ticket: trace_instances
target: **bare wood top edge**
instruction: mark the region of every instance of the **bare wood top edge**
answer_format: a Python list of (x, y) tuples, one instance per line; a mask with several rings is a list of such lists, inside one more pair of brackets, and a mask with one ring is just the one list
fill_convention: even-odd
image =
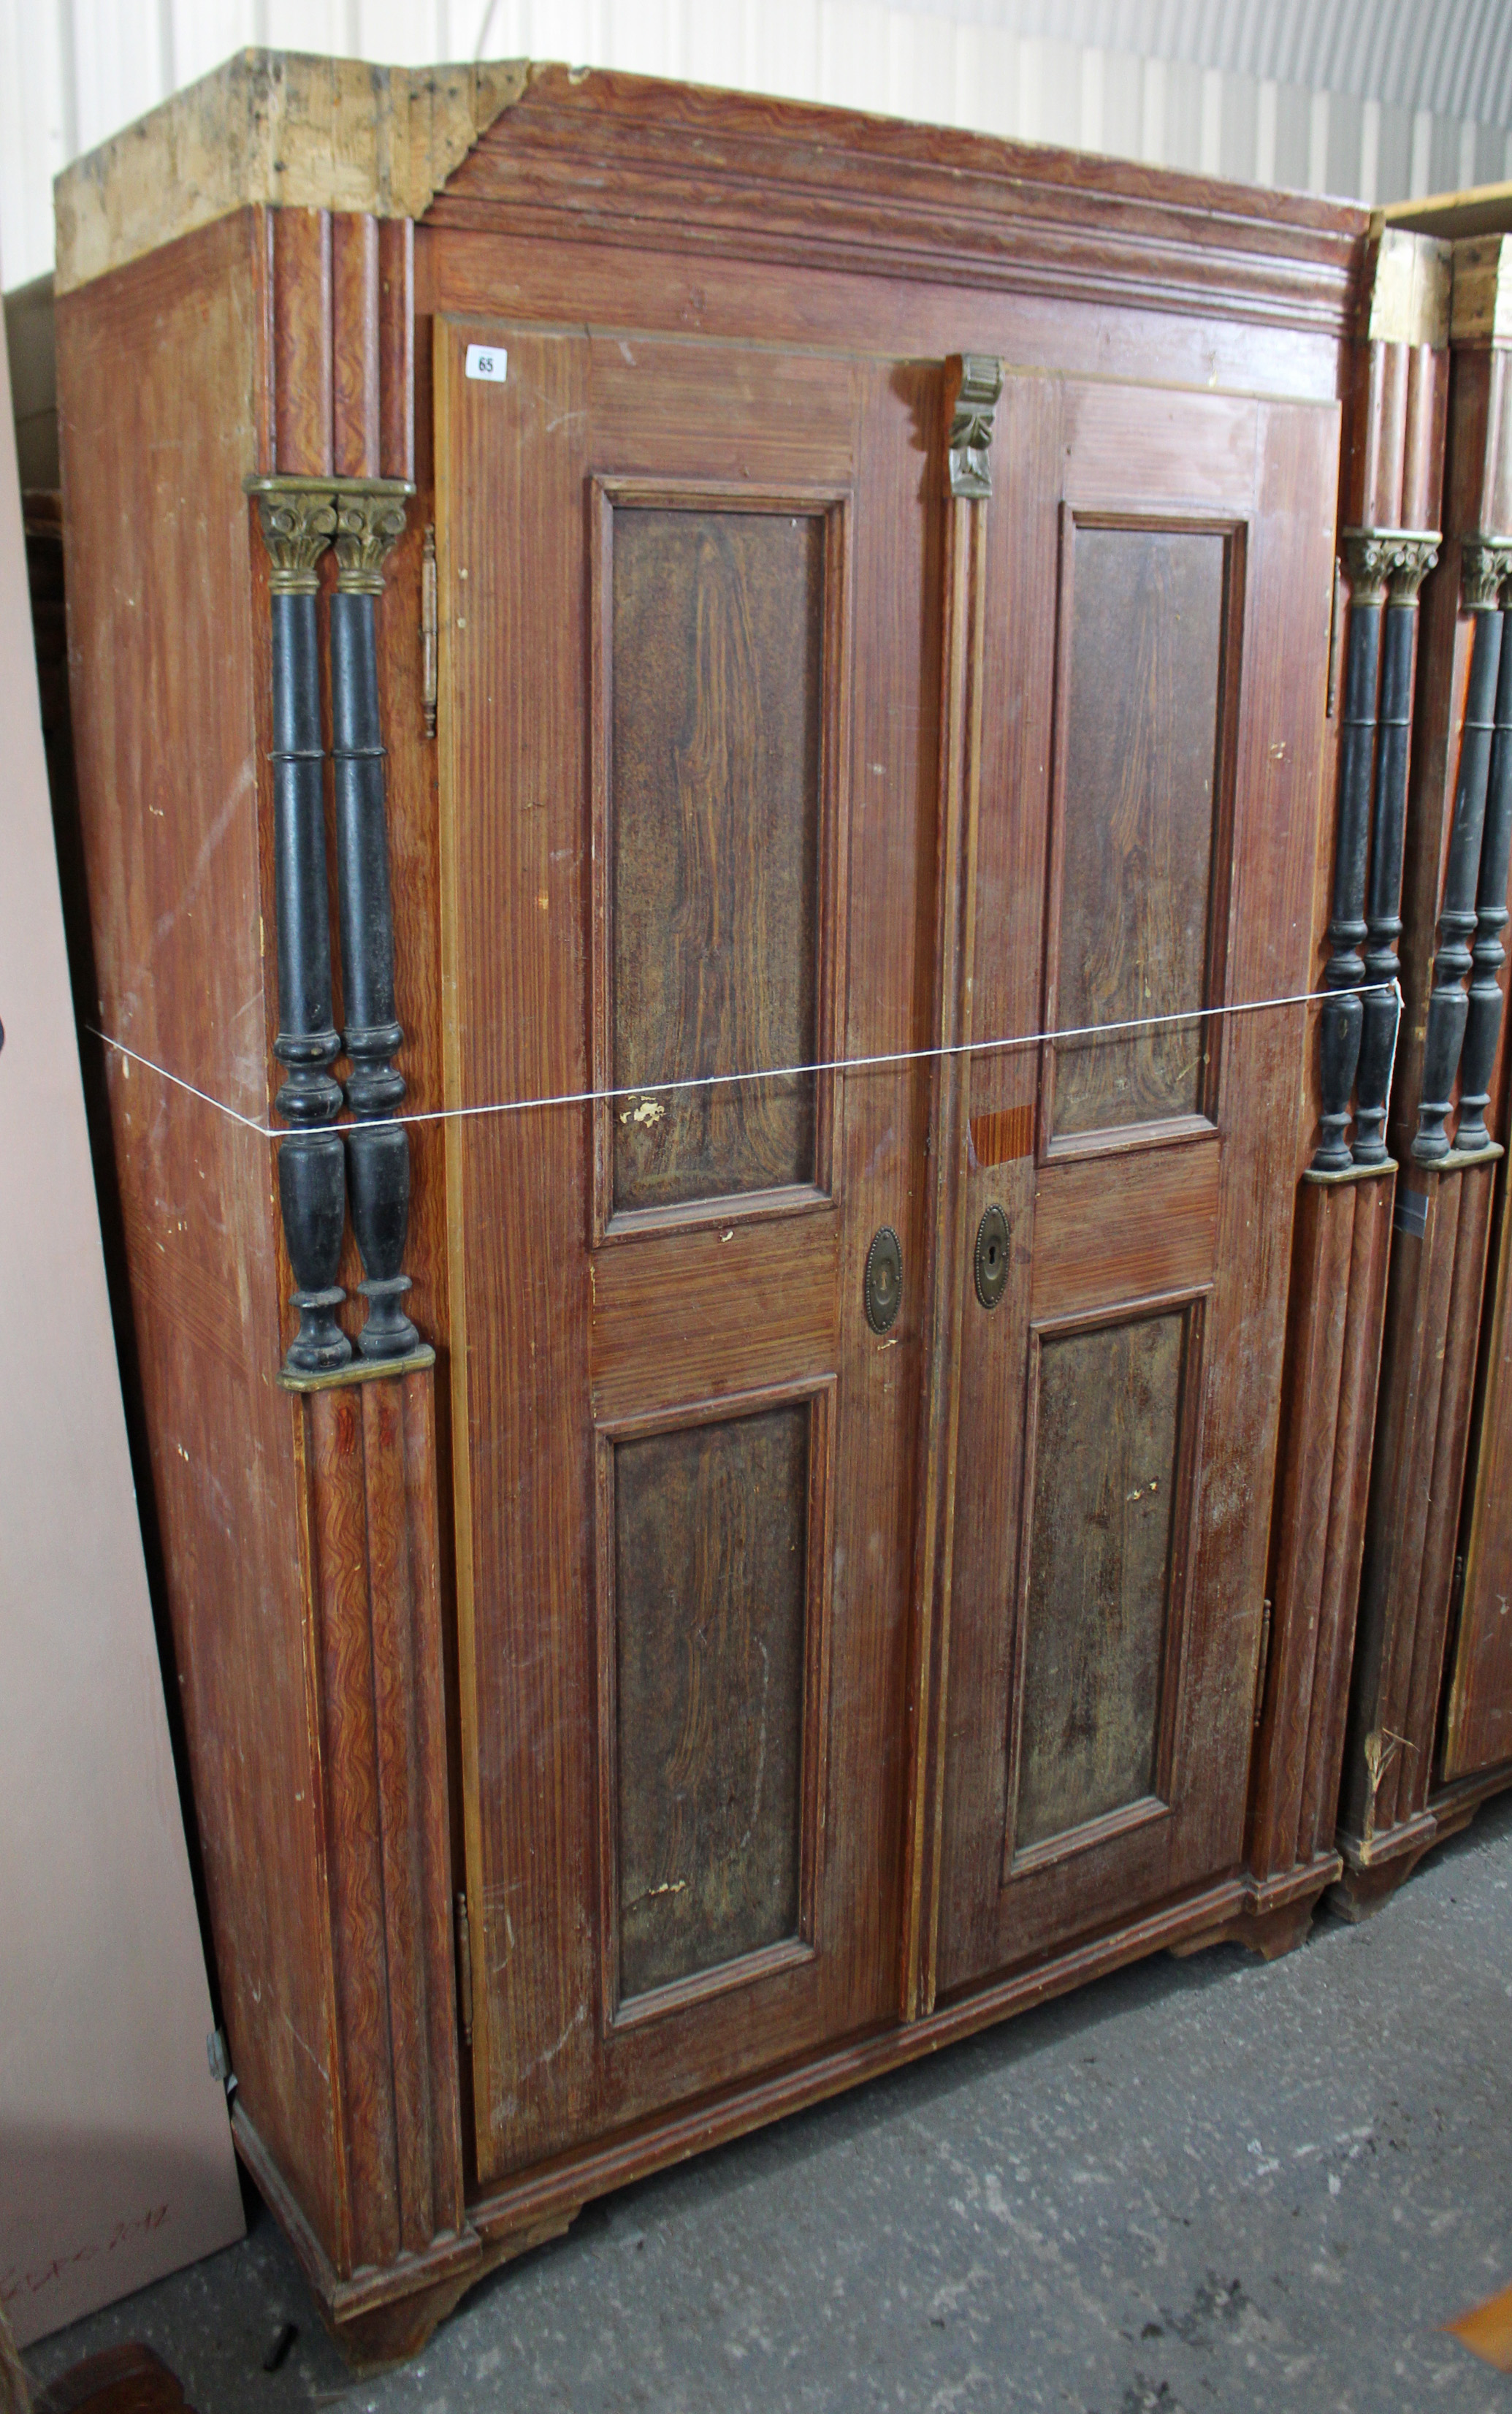
[(56, 292), (71, 291), (247, 204), (319, 207), (417, 219), (481, 136), (526, 88), (531, 70), (526, 61), (437, 66), (418, 70), (249, 47), (67, 168), (53, 183), (57, 235)]

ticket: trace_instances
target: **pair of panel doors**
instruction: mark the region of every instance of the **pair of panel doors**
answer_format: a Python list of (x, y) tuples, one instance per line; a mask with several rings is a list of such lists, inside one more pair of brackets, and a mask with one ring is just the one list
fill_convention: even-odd
[[(1308, 1021), (1298, 1007), (1171, 1020), (1308, 988), (1339, 423), (1334, 408), (1005, 371), (986, 502), (948, 499), (946, 364), (471, 320), (437, 323), (437, 523), (443, 629), (441, 787), (449, 1102), (478, 1110), (447, 1125), (466, 1846), (478, 2169), (497, 2176), (899, 2019), (904, 2003), (938, 2003), (1204, 1887), (1240, 1860)], [(956, 857), (941, 848), (953, 513), (976, 512), (974, 809)], [(923, 1456), (942, 1385), (958, 1410), (940, 1532), (949, 1534), (948, 1654), (917, 1670)], [(955, 1065), (963, 1298), (928, 1306), (937, 1221), (930, 1117), (943, 1062)], [(971, 1056), (939, 1060), (941, 933), (959, 908), (971, 925)], [(897, 1317), (878, 1331), (866, 1311), (867, 1252), (885, 1226), (902, 1258)], [(977, 1284), (971, 1243), (989, 1207), (1005, 1219), (1006, 1279)], [(504, 383), (467, 376), (467, 344), (508, 353)]]

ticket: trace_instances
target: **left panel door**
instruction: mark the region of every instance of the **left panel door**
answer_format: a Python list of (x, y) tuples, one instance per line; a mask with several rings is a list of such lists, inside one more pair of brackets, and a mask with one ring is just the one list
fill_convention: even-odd
[[(938, 678), (939, 507), (920, 497), (918, 429), (937, 409), (938, 372), (758, 348), (441, 322), (437, 339), (449, 1104), (469, 1110), (448, 1125), (466, 1809), (479, 2173), (495, 2176), (876, 2022), (895, 2004), (902, 1819), (899, 1767), (924, 1239), (916, 1185), (928, 1109), (926, 1068), (803, 1069), (917, 1046), (928, 1009)], [(868, 1244), (885, 1224), (901, 1245), (902, 1305), (882, 1333), (863, 1309)], [(508, 362), (503, 382), (467, 374), (469, 342)]]

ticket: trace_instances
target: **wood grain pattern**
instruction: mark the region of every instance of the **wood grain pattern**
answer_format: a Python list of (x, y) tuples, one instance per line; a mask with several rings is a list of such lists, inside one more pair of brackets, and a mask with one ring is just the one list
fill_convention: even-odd
[(1270, 1656), (1255, 1748), (1246, 1855), (1248, 1869), (1263, 1881), (1314, 1865), (1331, 1848), (1365, 1528), (1395, 1174), (1390, 1170), (1344, 1184), (1304, 1183), (1299, 1195), (1289, 1315), (1287, 1383), (1272, 1535)]
[[(1240, 1862), (1277, 1429), (1308, 1025), (1296, 1010), (1236, 1019), (1225, 1031), (1213, 1130), (1178, 1117), (1038, 1163), (1030, 1195), (1004, 1196), (1013, 1233), (1009, 1293), (992, 1315), (967, 1313), (962, 1339), (963, 1428), (975, 1438), (957, 1480), (952, 1696), (939, 1986), (944, 1999)], [(1034, 1848), (1005, 1869), (1013, 1706), (1024, 1661), (1025, 1537), (1034, 1504), (1022, 1497), (1033, 1361), (1030, 1327), (1063, 1318), (1105, 1324), (1203, 1289), (1201, 1366), (1190, 1375), (1190, 1524), (1177, 1512), (1183, 1557), (1178, 1637), (1166, 1675), (1159, 1795), (1092, 1822), (1072, 1850)], [(1319, 848), (1338, 417), (1268, 403), (1258, 410), (1253, 461), (1214, 513), (1242, 535), (1242, 674), (1234, 692), (1232, 870), (1223, 992), (1237, 998), (1283, 995), (1306, 981)], [(1027, 836), (1049, 824), (1055, 604), (1064, 496), (1076, 471), (1064, 448), (1075, 416), (1034, 398), (1015, 435), (1021, 512), (1016, 611), (988, 641), (988, 680), (1000, 679), (1003, 719), (1021, 733), (1023, 837), (998, 836), (985, 812), (981, 853), (995, 888), (979, 907), (978, 1013), (1007, 1014), (1012, 983), (1045, 977), (1045, 898), (1056, 892)], [(1097, 492), (1098, 513), (1149, 521), (1213, 469), (1205, 453), (1237, 463), (1228, 408), (1208, 426), (1201, 397), (1125, 395), (1125, 494)], [(1007, 1060), (991, 1085), (974, 1064), (972, 1108), (1006, 1107)], [(1014, 1172), (1001, 1166), (972, 1175), (976, 1214)], [(1175, 410), (1198, 468), (1182, 468), (1169, 431)], [(1015, 793), (1013, 780), (984, 767), (984, 796)], [(1046, 632), (1037, 648), (1023, 642), (1034, 598)], [(1141, 440), (1146, 410), (1155, 425), (1149, 456)]]
[[(889, 2015), (896, 2003), (900, 1828), (891, 1760), (902, 1716), (922, 1282), (921, 1161), (928, 1081), (909, 1065), (846, 1080), (834, 1148), (833, 1204), (736, 1196), (701, 1222), (646, 1223), (592, 1241), (593, 1151), (589, 1113), (477, 1121), (453, 1139), (461, 1215), (451, 1331), (466, 1317), (467, 1358), (453, 1358), (454, 1430), (473, 1435), (463, 1577), (469, 1911), (477, 1984), (473, 2055), (479, 2168), (494, 2178)], [(490, 391), (462, 377), (462, 349), (478, 323), (437, 327), (443, 768), (457, 1098), (541, 1095), (585, 1085), (592, 1003), (589, 761), (584, 742), (592, 643), (590, 482), (728, 486), (732, 460), (719, 397), (734, 393), (742, 427), (769, 395), (759, 482), (779, 494), (852, 497), (852, 670), (834, 680), (852, 717), (840, 730), (823, 892), (849, 901), (849, 981), (823, 963), (847, 1053), (915, 1046), (927, 1020), (932, 900), (924, 797), (936, 795), (939, 509), (919, 497), (915, 429), (937, 404), (930, 371), (861, 361), (556, 335), (494, 321), (486, 331), (510, 350), (509, 387)], [(810, 1951), (766, 1948), (726, 1988), (689, 1979), (676, 2005), (606, 2021), (601, 1872), (594, 1599), (606, 1513), (594, 1483), (589, 1415), (666, 1422), (669, 1408), (726, 1401), (751, 1377), (780, 1393), (821, 1381), (836, 1387), (828, 1540), (808, 1549), (833, 1587), (831, 1691), (848, 1709), (826, 1761)], [(862, 1264), (881, 1222), (899, 1231), (907, 1271), (901, 1318), (881, 1341), (862, 1315)], [(789, 398), (819, 385), (823, 407), (796, 415)], [(899, 693), (922, 698), (925, 724), (898, 708)]]
[(526, 239), (575, 231), (683, 254), (702, 280), (714, 281), (723, 259), (743, 254), (791, 269), (863, 268), (874, 278), (895, 277), (1158, 307), (1187, 288), (1200, 291), (1209, 315), (1344, 334), (1354, 312), (1353, 270), (1366, 215), (1342, 203), (1267, 194), (1263, 202), (1238, 187), (1100, 160), (1093, 183), (1077, 155), (962, 134), (612, 74), (545, 67), (480, 142), (425, 215), (428, 223), (459, 231), (489, 226)]
[(1031, 1409), (1034, 1426), (1014, 1846), (1017, 1854), (1158, 1791), (1156, 1751), (1170, 1594), (1187, 1318), (1178, 1312), (1041, 1338)]
[(305, 208), (272, 211), (274, 429), (275, 468), (280, 474), (329, 475), (334, 468), (332, 225), (330, 211)]
[[(273, 921), (267, 833), (266, 608), (242, 480), (256, 469), (274, 375), (267, 346), (267, 224), (248, 212), (65, 299), (57, 314), (73, 729), (100, 1027), (259, 1122), (269, 1116), (273, 999), (259, 931)], [(105, 1067), (131, 1292), (134, 1348), (124, 1369), (147, 1442), (144, 1502), (158, 1538), (174, 1663), (170, 1688), (182, 1703), (220, 2001), (243, 2097), (331, 2253), (342, 2253), (341, 2153), (332, 2079), (336, 2034), (300, 1509), (288, 1408), (271, 1378), (282, 1354), (278, 1219), (267, 1143), (115, 1057)]]
[(395, 2167), (394, 2070), (388, 2027), (389, 1980), (375, 1703), (374, 1638), (370, 1612), (363, 1398), (357, 1387), (310, 1394), (310, 1410), (321, 1757), (341, 2058), (341, 2081), (352, 2243), (343, 2276), (357, 2265), (391, 2262), (401, 2249), (399, 2176)]
[(1440, 1781), (1449, 1785), (1512, 1761), (1512, 1620), (1503, 1604), (1512, 1598), (1512, 1533), (1504, 1512), (1508, 1494), (1512, 1419), (1506, 1408), (1512, 1391), (1512, 1317), (1509, 1313), (1512, 1218), (1506, 1214), (1505, 1175), (1497, 1186), (1493, 1268), (1484, 1339), (1483, 1390), (1472, 1453), (1473, 1486), (1466, 1504), (1462, 1602), (1447, 1677)]
[[(942, 1125), (926, 1066), (887, 1064), (845, 1077), (818, 1102), (804, 1180), (601, 1213), (592, 1112), (584, 1108), (416, 1126), (413, 1306), (444, 1350), (439, 1431), (426, 1386), (290, 1413), (263, 1373), (277, 1359), (278, 1244), (265, 1151), (251, 1137), (185, 1127), (135, 1076), (116, 1080), (136, 1296), (244, 2149), (340, 2326), (361, 2346), (406, 2345), (494, 2258), (551, 2232), (591, 2193), (1261, 1902), (1284, 1921), (1299, 1874), (1237, 1875), (1270, 1495), (1298, 1116), (1310, 1078), (1299, 1018), (1254, 1018), (1225, 1035), (1221, 1093), (1076, 1155), (1017, 1154), (1045, 1071), (1033, 1050), (963, 1065)], [(1342, 339), (1353, 311), (1363, 213), (922, 130), (550, 69), (455, 178), (414, 241), (422, 342), (410, 384), (403, 232), (379, 231), (377, 419), (384, 470), (404, 470), (408, 391), (420, 494), (379, 613), (406, 1069), (415, 1104), (482, 1107), (595, 1080), (594, 484), (640, 486), (617, 515), (824, 526), (812, 1022), (825, 1052), (926, 1048), (939, 1031), (940, 936), (976, 920), (973, 1027), (1031, 1032), (1045, 1011), (1059, 527), (1065, 513), (1217, 529), (1232, 558), (1234, 843), (1214, 850), (1232, 914), (1212, 976), (1235, 998), (1305, 987), (1319, 891), (1319, 772)], [(365, 235), (322, 272), (319, 211), (193, 237), (170, 261), (100, 281), (77, 340), (69, 507), (80, 501), (92, 880), (122, 1034), (262, 1115), (269, 1004), (256, 937), (265, 877), (262, 569), (253, 559), (239, 481), (248, 468), (326, 471), (341, 442), (371, 442), (372, 373), (331, 381), (374, 289)], [(796, 1922), (778, 1904), (791, 1818), (752, 1907), (733, 1877), (692, 1944), (662, 1933), (617, 2006), (620, 1949), (604, 1917), (602, 1772), (619, 1744), (602, 1708), (603, 1466), (763, 1425), (809, 1441)], [(1168, 1801), (1003, 1886), (1008, 1737), (1019, 1651), (1030, 1325), (1049, 1318), (1158, 1327), (1205, 1288), (1178, 1649), (1166, 1671), (1157, 1758)], [(941, 870), (954, 565), (929, 464), (939, 458), (943, 361), (964, 339), (1014, 362), (999, 443), (1013, 464), (970, 567), (980, 604), (981, 783), (977, 855), (952, 898)], [(778, 667), (782, 694), (709, 723), (685, 710), (672, 742), (704, 767), (706, 836), (747, 765), (803, 721), (812, 615), (781, 617), (758, 564), (720, 590), (767, 595), (753, 659)], [(936, 1456), (952, 1521), (949, 1653), (916, 1597), (931, 1337), (956, 1447)], [(747, 1602), (715, 1572), (732, 1557), (706, 1499), (690, 1565), (750, 1700), (758, 1611), (792, 1632), (778, 1577)], [(897, 2023), (899, 1957), (939, 1818), (940, 2009)], [(386, 2119), (398, 2253), (350, 2231), (348, 2123)], [(474, 1945), (473, 2049), (459, 2068), (448, 1906), (452, 1786)], [(442, 608), (440, 745), (428, 749), (420, 710), (419, 580), (433, 521)], [(1008, 1292), (989, 1315), (960, 1278), (959, 1235), (999, 1203), (1011, 1226)], [(905, 1301), (897, 1326), (870, 1334), (860, 1309), (867, 1244), (889, 1222), (900, 1235)], [(639, 1595), (650, 1667), (662, 1670), (667, 1585), (690, 1580), (680, 1544)], [(670, 1697), (644, 1687), (657, 1766), (636, 1779), (655, 1855)], [(337, 2020), (331, 1921), (344, 1975), (387, 1967), (374, 2019)], [(791, 805), (731, 885), (732, 912), (777, 872)], [(148, 462), (151, 538), (121, 535), (119, 495)], [(507, 343), (499, 389), (462, 377), (462, 346)], [(1402, 444), (1426, 463), (1425, 411), (1406, 362)], [(166, 716), (157, 657), (134, 617), (177, 633)], [(626, 658), (654, 685), (662, 633), (638, 629)], [(113, 423), (80, 379), (141, 395)], [(704, 660), (740, 660), (738, 615)]]
[[(936, 1982), (955, 1492), (961, 1395), (954, 1380), (964, 1303), (966, 1194), (963, 1135), (971, 1061), (958, 1053), (972, 1037), (986, 555), (985, 501), (954, 497), (947, 505), (941, 626), (940, 779), (937, 849), (937, 943), (933, 1031), (941, 1054), (931, 1067), (931, 1212), (925, 1311), (926, 1342), (915, 1537), (914, 1615), (908, 1694), (905, 1912), (899, 1991), (905, 2019), (932, 2009)], [(941, 433), (952, 424), (965, 368), (955, 359), (947, 365), (939, 423)]]
[(379, 221), (364, 214), (338, 210), (330, 216), (332, 468), (338, 476), (377, 477), (380, 469), (379, 344)]
[(740, 1419), (622, 1440), (613, 1446), (619, 1976), (621, 1998), (633, 1997), (798, 1935), (808, 1479), (808, 1409), (794, 1404)]
[(424, 1364), (399, 1375), (367, 1375), (307, 1393), (295, 1406), (308, 1485), (318, 1618), (319, 1686), (325, 1833), (340, 2017), (340, 2104), (351, 2222), (351, 2251), (334, 2266), (339, 2277), (422, 2255), (463, 2224), (439, 1598), (436, 1526), (433, 1372)]
[(378, 220), (378, 295), (380, 441), (379, 467), (381, 476), (413, 481), (415, 473), (415, 413), (414, 223), (408, 216)]
[[(627, 499), (610, 503), (610, 788), (608, 827), (613, 928), (610, 1086), (620, 1089), (816, 1061), (823, 721), (825, 519), (811, 513), (631, 507)], [(613, 1207), (631, 1209), (815, 1182), (815, 1077), (802, 1075), (614, 1101)]]
[[(1055, 1028), (1073, 1028), (1172, 1015), (1208, 1004), (1215, 839), (1223, 757), (1222, 717), (1227, 539), (1223, 533), (1146, 526), (1104, 527), (1078, 518), (1069, 524), (1066, 564), (1069, 675), (1061, 704), (1062, 774)], [(1054, 1060), (1053, 1132), (1079, 1132), (1200, 1112), (1208, 1092), (1208, 1026), (1196, 1021), (1156, 1026), (1138, 1035), (1058, 1044)]]
[(1407, 1855), (1409, 1867), (1434, 1830), (1428, 1809), (1487, 1256), (1493, 1167), (1483, 1164), (1444, 1172), (1415, 1169), (1410, 1190), (1424, 1201), (1422, 1223), (1404, 1215), (1400, 1191), (1386, 1308), (1377, 1432), (1340, 1810), (1340, 1843), (1346, 1859), (1345, 1890), (1353, 1888), (1356, 1875)]

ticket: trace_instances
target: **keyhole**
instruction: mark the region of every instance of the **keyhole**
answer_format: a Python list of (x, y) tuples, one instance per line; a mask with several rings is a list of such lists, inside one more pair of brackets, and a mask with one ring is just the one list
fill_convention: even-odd
[(983, 1307), (990, 1311), (999, 1304), (1005, 1292), (1008, 1275), (1007, 1247), (1009, 1233), (1007, 1217), (1001, 1205), (992, 1204), (984, 1212), (977, 1232), (974, 1259), (974, 1279), (978, 1298)]

